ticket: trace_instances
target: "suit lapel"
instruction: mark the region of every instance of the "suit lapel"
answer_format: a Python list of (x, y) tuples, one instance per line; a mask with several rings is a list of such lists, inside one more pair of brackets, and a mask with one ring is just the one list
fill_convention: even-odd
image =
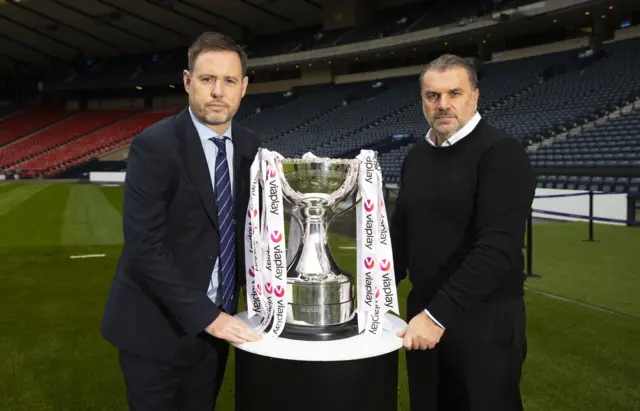
[(219, 231), (219, 226), (216, 202), (210, 174), (201, 141), (187, 109), (184, 109), (178, 116), (178, 122), (177, 126), (182, 131), (178, 135), (182, 136), (183, 141), (181, 154), (186, 166), (187, 171), (192, 182), (196, 188), (202, 203), (214, 227)]

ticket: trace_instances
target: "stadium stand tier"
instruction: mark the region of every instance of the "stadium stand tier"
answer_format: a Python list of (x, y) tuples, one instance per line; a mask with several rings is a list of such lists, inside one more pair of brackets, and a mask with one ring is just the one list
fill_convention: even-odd
[(60, 103), (42, 103), (27, 108), (19, 112), (0, 121), (0, 147), (49, 126), (70, 116), (72, 114), (65, 110), (64, 104)]
[(43, 152), (48, 151), (65, 144), (75, 139), (132, 114), (134, 112), (127, 110), (107, 110), (103, 111), (91, 111), (74, 114), (55, 124), (40, 131), (27, 136), (8, 145), (0, 152), (0, 168), (8, 168), (16, 165), (25, 160), (36, 156)]
[(26, 161), (12, 166), (8, 170), (23, 170), (23, 175), (27, 177), (39, 175), (51, 177), (64, 170), (109, 152), (117, 150), (129, 144), (133, 136), (154, 123), (175, 112), (170, 110), (155, 110), (131, 115), (87, 134), (66, 144), (39, 154)]
[[(434, 28), (456, 27), (461, 21), (468, 22), (484, 17), (497, 10), (534, 3), (535, 0), (500, 1), (490, 9), (485, 9), (472, 0), (458, 0), (453, 8), (451, 0), (437, 0), (426, 5), (422, 3), (411, 3), (377, 11), (354, 27), (325, 30), (320, 26), (306, 27), (257, 37), (246, 41), (244, 48), (251, 59), (346, 45)], [(51, 92), (104, 89), (124, 87), (176, 84), (182, 81), (182, 71), (187, 65), (187, 48), (182, 48), (164, 50), (157, 53), (93, 59), (78, 58), (69, 69), (61, 73), (52, 73), (43, 82), (44, 90)]]

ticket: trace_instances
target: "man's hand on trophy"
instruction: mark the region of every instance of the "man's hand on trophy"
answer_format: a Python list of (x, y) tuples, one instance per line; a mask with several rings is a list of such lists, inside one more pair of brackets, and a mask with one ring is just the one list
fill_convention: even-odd
[(422, 312), (411, 319), (406, 329), (397, 333), (397, 336), (403, 338), (403, 346), (407, 349), (419, 350), (433, 349), (437, 344), (444, 333), (444, 329), (435, 324), (423, 310)]
[(226, 313), (221, 313), (204, 331), (217, 338), (225, 340), (231, 343), (241, 344), (247, 342), (254, 342), (262, 339), (262, 335), (259, 333), (249, 328), (246, 323)]

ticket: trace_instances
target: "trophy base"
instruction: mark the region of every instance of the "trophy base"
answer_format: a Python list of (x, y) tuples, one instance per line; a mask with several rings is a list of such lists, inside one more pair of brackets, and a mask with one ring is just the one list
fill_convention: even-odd
[(286, 323), (279, 337), (293, 340), (310, 341), (329, 341), (350, 338), (358, 335), (358, 328), (357, 313), (353, 319), (345, 323), (331, 325), (315, 326), (309, 326)]

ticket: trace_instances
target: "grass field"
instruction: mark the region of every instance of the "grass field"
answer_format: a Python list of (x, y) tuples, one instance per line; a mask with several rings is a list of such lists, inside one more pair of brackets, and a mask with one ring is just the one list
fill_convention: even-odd
[[(100, 319), (122, 240), (121, 219), (122, 189), (81, 185), (0, 184), (0, 309), (0, 411), (76, 410), (127, 410), (126, 402), (115, 350), (99, 334)], [(543, 277), (528, 279), (526, 292), (529, 353), (523, 379), (523, 394), (527, 411), (640, 410), (640, 264), (638, 259), (640, 229), (597, 225), (595, 229), (596, 243), (584, 243), (588, 229), (581, 223), (552, 223), (534, 226), (534, 271)], [(233, 410), (233, 360), (231, 356), (218, 410)], [(337, 261), (352, 272), (355, 251), (336, 247), (352, 240), (333, 236), (332, 243)], [(399, 410), (409, 411), (404, 359), (401, 352), (399, 396)], [(74, 259), (70, 256), (105, 253), (103, 258)], [(400, 288), (401, 298), (409, 291), (406, 281)]]

